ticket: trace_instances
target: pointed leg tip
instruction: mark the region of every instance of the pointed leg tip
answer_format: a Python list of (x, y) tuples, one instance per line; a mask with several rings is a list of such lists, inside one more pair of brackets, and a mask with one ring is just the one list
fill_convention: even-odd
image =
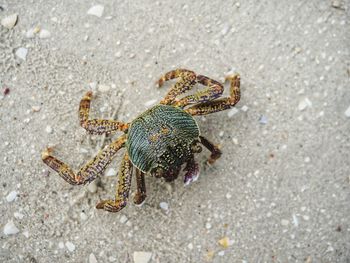
[(88, 93), (87, 91), (83, 99), (91, 100), (92, 96), (93, 96), (93, 92), (92, 91), (88, 91)]
[(53, 151), (53, 148), (52, 147), (48, 147), (42, 151), (41, 156), (42, 159), (45, 159), (50, 156)]

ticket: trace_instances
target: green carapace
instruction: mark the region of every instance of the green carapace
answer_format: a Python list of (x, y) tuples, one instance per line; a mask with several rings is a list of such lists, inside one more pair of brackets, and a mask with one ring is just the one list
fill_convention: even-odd
[(128, 138), (126, 146), (128, 151), (129, 156), (134, 166), (144, 172), (149, 172), (157, 168), (161, 168), (166, 171), (172, 167), (177, 167), (190, 157), (192, 153), (191, 147), (194, 142), (199, 139), (199, 129), (197, 123), (191, 115), (179, 108), (166, 105), (157, 105), (143, 113), (134, 120), (132, 122), (128, 132)]

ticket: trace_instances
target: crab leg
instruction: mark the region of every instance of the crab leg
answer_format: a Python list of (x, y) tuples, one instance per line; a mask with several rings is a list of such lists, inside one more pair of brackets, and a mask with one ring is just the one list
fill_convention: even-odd
[(211, 156), (209, 158), (207, 162), (210, 164), (213, 164), (222, 154), (221, 150), (219, 148), (204, 137), (203, 136), (199, 136), (201, 143), (211, 152)]
[(175, 100), (177, 96), (193, 88), (193, 87), (196, 83), (196, 74), (192, 71), (184, 69), (177, 69), (169, 72), (168, 72), (158, 80), (158, 86), (161, 87), (165, 81), (167, 81), (176, 78), (180, 78), (180, 80), (173, 86), (165, 97), (160, 103), (163, 104), (168, 104), (166, 105), (172, 104)]
[(109, 145), (104, 149), (99, 152), (96, 157), (91, 160), (76, 173), (67, 165), (61, 161), (51, 155), (52, 150), (53, 149), (49, 148), (43, 151), (42, 156), (42, 160), (50, 167), (54, 170), (65, 180), (69, 183), (73, 185), (77, 185), (84, 184), (93, 180), (100, 174), (102, 173), (120, 148), (124, 147), (124, 144), (127, 136), (123, 135)]
[(99, 202), (96, 206), (97, 209), (103, 209), (110, 212), (117, 212), (119, 211), (126, 206), (129, 195), (130, 188), (131, 184), (132, 172), (132, 164), (127, 153), (125, 153), (124, 156), (119, 172), (118, 177), (118, 181), (116, 195), (115, 200), (103, 200)]
[(136, 173), (137, 191), (134, 198), (134, 203), (137, 205), (141, 205), (144, 201), (146, 197), (146, 192), (145, 177), (144, 179), (145, 174), (146, 173), (144, 173), (138, 169), (137, 168)]
[(230, 97), (202, 103), (197, 104), (187, 109), (185, 109), (185, 111), (192, 115), (204, 115), (224, 110), (228, 109), (234, 106), (240, 99), (240, 79), (239, 75), (235, 75), (225, 78), (231, 82), (230, 93)]
[(198, 75), (197, 78), (197, 82), (207, 87), (206, 89), (202, 90), (199, 91), (192, 95), (187, 96), (174, 103), (174, 106), (184, 107), (190, 104), (207, 102), (215, 99), (221, 96), (224, 90), (224, 88), (222, 84), (217, 81), (214, 80), (202, 75)]
[(128, 124), (113, 120), (93, 119), (89, 119), (90, 104), (91, 102), (92, 94), (91, 90), (85, 94), (85, 95), (80, 102), (79, 109), (79, 117), (81, 126), (85, 129), (91, 134), (108, 134), (115, 131), (126, 131), (128, 128), (129, 124)]

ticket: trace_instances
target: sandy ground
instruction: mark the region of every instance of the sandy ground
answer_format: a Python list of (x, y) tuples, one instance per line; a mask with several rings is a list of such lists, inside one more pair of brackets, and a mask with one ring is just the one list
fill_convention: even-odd
[[(349, 1), (312, 0), (308, 1), (107, 1), (6, 1), (1, 3), (0, 19), (17, 12), (19, 21), (13, 29), (0, 28), (0, 149), (1, 212), (0, 262), (134, 262), (137, 252), (143, 252), (143, 262), (169, 262), (350, 262), (350, 168), (350, 120), (345, 113), (350, 105), (350, 58)], [(163, 73), (178, 67), (187, 68), (221, 81), (228, 72), (240, 72), (242, 80), (242, 98), (237, 107), (238, 112), (228, 111), (197, 118), (203, 134), (221, 146), (224, 154), (211, 168), (202, 164), (209, 153), (205, 151), (197, 156), (201, 169), (200, 180), (185, 188), (180, 178), (173, 184), (147, 177), (148, 198), (141, 208), (131, 203), (117, 214), (96, 210), (94, 205), (100, 200), (113, 196), (121, 154), (111, 165), (109, 174), (90, 186), (70, 186), (41, 162), (40, 152), (49, 145), (55, 147), (56, 155), (77, 169), (113, 138), (87, 135), (78, 123), (77, 108), (83, 93), (90, 89), (95, 91), (92, 113), (93, 117), (113, 117), (128, 122), (164, 96), (170, 84), (159, 90), (154, 83)], [(96, 3), (105, 6), (100, 18), (86, 13)], [(18, 57), (18, 48), (25, 48), (28, 52), (24, 60)], [(226, 248), (217, 242), (226, 237), (229, 241)], [(161, 201), (168, 205), (168, 209), (160, 208)]]

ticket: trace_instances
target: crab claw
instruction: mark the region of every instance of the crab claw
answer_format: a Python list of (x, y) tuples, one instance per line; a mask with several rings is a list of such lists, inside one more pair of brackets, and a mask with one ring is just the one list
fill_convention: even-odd
[(191, 161), (187, 162), (187, 164), (184, 170), (188, 171), (185, 173), (184, 186), (186, 186), (193, 182), (197, 181), (199, 177), (199, 167), (197, 163), (196, 164), (193, 158)]

